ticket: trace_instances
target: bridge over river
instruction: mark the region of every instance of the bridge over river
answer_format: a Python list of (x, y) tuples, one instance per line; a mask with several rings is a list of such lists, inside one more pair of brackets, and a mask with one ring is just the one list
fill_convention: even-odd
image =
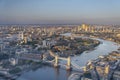
[[(50, 55), (54, 57), (54, 60), (51, 61), (47, 60), (43, 60), (44, 64), (45, 63), (53, 64), (55, 66), (53, 67), (58, 67), (59, 66), (67, 69), (68, 70), (72, 69), (70, 68), (74, 69), (81, 70), (84, 68), (82, 67), (81, 67), (78, 65), (73, 61), (71, 61), (71, 57), (66, 58), (64, 57), (60, 57), (51, 51), (49, 50)], [(27, 54), (25, 53), (20, 55), (19, 54), (18, 59), (29, 60), (31, 60), (37, 62), (41, 62), (42, 60), (41, 59), (41, 55), (39, 54)], [(66, 62), (66, 63), (65, 64), (65, 62)]]

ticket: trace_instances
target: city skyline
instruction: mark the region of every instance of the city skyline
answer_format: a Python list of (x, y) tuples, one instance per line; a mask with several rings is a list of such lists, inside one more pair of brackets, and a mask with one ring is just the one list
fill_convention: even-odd
[(120, 7), (119, 2), (120, 4), (120, 0), (58, 0), (60, 1), (54, 0), (17, 0), (0, 0), (0, 24), (79, 24), (83, 23), (92, 24), (120, 24), (119, 22), (120, 20), (120, 10), (119, 12)]

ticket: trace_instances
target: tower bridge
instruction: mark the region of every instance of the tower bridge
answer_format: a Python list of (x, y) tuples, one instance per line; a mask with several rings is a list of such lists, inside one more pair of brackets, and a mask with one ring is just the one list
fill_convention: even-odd
[[(85, 66), (81, 67), (83, 66), (80, 66), (73, 61), (71, 61), (71, 57), (65, 58), (57, 56), (55, 56), (54, 63), (54, 67), (58, 67), (60, 66), (64, 67), (62, 66), (66, 67), (66, 70), (72, 70), (70, 69), (79, 70), (84, 72), (88, 71), (87, 70)], [(58, 60), (63, 60), (67, 61), (66, 65), (65, 66), (62, 62), (60, 65), (60, 61)]]
[(86, 70), (86, 68), (84, 67), (82, 67), (78, 65), (73, 61), (71, 61), (71, 57), (70, 56), (66, 58), (58, 56), (59, 55), (55, 54), (51, 51), (49, 51), (50, 55), (54, 57), (55, 57), (54, 62), (54, 67), (64, 66), (62, 63), (60, 66), (60, 61), (58, 60), (62, 60), (67, 61), (67, 62), (66, 66), (65, 64), (66, 70), (69, 70), (73, 68), (79, 70), (87, 71)]
[[(43, 60), (43, 62), (53, 64), (55, 68), (56, 67), (60, 67), (58, 66), (66, 67), (66, 70), (74, 69), (81, 70), (85, 71), (85, 68), (78, 65), (73, 61), (71, 61), (71, 57), (70, 56), (66, 58), (65, 57), (61, 57), (56, 54), (55, 54), (51, 51), (49, 51), (50, 55), (54, 57), (55, 59), (51, 61), (45, 60)], [(40, 56), (40, 55), (35, 54), (37, 55), (33, 54), (20, 54), (22, 55), (18, 57), (19, 59), (32, 60), (36, 62), (37, 62), (41, 61)], [(60, 63), (60, 60), (67, 61), (67, 63), (66, 64)]]
[(71, 61), (70, 57), (66, 58), (61, 57), (57, 56), (55, 56), (55, 61), (54, 66), (57, 67), (59, 66), (59, 60), (66, 60), (67, 62), (66, 69), (69, 70), (71, 69)]

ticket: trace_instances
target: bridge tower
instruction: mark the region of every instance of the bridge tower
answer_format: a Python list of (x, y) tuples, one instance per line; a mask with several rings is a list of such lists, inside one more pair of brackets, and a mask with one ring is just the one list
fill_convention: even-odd
[(55, 62), (54, 67), (58, 67), (58, 56), (55, 56)]
[(68, 57), (67, 62), (66, 69), (69, 70), (71, 69), (71, 59), (72, 58)]

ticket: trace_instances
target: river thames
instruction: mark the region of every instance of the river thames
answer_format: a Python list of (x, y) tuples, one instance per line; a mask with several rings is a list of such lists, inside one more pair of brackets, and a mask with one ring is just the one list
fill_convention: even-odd
[[(27, 72), (25, 72), (16, 80), (68, 80), (68, 77), (72, 74), (76, 72), (70, 71), (72, 72), (67, 71), (64, 69), (57, 69), (53, 67), (43, 66), (45, 67), (42, 67), (36, 70), (32, 70)], [(117, 51), (117, 50), (120, 46), (120, 45), (117, 45), (119, 44), (113, 42), (100, 39), (96, 39), (98, 40), (102, 43), (93, 50), (91, 51), (86, 51), (84, 52), (80, 55), (75, 56), (71, 58), (71, 61), (76, 63), (78, 65), (82, 67), (82, 66), (86, 66), (85, 65), (88, 61), (92, 59), (96, 59), (98, 56), (102, 55), (106, 55), (111, 52), (113, 51)]]

